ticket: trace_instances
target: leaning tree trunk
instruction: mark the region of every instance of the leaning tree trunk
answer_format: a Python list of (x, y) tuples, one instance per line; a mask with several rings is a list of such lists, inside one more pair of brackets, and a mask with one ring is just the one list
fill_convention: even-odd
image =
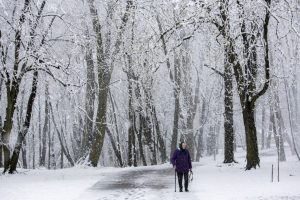
[[(159, 145), (159, 150), (161, 154), (161, 159), (162, 163), (165, 163), (167, 161), (167, 157), (165, 143), (163, 138), (161, 132), (158, 119), (157, 120), (157, 115), (155, 107), (155, 105), (152, 105), (152, 109), (153, 119), (154, 120), (156, 133)], [(153, 104), (153, 101), (152, 102)]]
[(49, 103), (49, 106), (52, 118), (53, 123), (55, 130), (57, 133), (58, 138), (60, 143), (62, 154), (63, 152), (62, 156), (62, 158), (64, 154), (65, 155), (67, 159), (70, 163), (72, 167), (75, 165), (73, 158), (71, 156), (67, 147), (67, 145), (63, 138), (64, 138), (63, 133), (62, 127), (60, 132), (58, 128), (58, 127), (55, 121), (55, 118), (53, 110), (52, 105), (53, 104)]
[(104, 51), (102, 35), (101, 31), (102, 27), (99, 20), (98, 16), (97, 11), (94, 4), (94, 0), (88, 0), (89, 9), (92, 21), (93, 29), (96, 35), (97, 53), (96, 51), (97, 56), (98, 80), (98, 98), (99, 96), (97, 114), (96, 119), (97, 125), (95, 128), (95, 135), (93, 136), (91, 148), (89, 155), (89, 161), (93, 167), (97, 166), (104, 142), (106, 125), (106, 110), (107, 106), (108, 86), (110, 79), (110, 71), (106, 62), (104, 55)]
[(106, 131), (111, 141), (112, 147), (116, 156), (117, 159), (120, 167), (122, 167), (124, 166), (124, 162), (123, 162), (121, 149), (120, 145), (119, 132), (117, 122), (116, 112), (115, 107), (115, 103), (112, 96), (111, 91), (109, 91), (110, 105), (111, 103), (112, 111), (112, 117), (114, 121), (115, 122), (111, 122), (115, 124), (115, 129), (117, 136), (117, 141), (115, 141), (115, 140), (112, 133), (108, 127), (106, 127)]
[(110, 139), (112, 147), (114, 151), (116, 157), (118, 161), (120, 167), (123, 167), (123, 162), (122, 158), (121, 153), (119, 150), (117, 145), (114, 139), (113, 135), (108, 127), (106, 127), (106, 131), (108, 135), (108, 136)]
[(27, 104), (27, 108), (25, 120), (22, 126), (20, 131), (18, 133), (17, 141), (14, 149), (12, 157), (9, 161), (8, 165), (6, 165), (4, 169), (4, 174), (8, 169), (10, 174), (16, 172), (17, 163), (19, 158), (19, 154), (26, 135), (28, 131), (30, 124), (31, 120), (32, 110), (34, 102), (36, 96), (38, 77), (38, 71), (34, 71), (33, 81), (32, 84), (32, 88), (30, 96)]

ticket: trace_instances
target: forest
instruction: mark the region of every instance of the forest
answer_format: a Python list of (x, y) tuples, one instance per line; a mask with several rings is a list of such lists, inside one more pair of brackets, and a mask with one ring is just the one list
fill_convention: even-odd
[(181, 141), (185, 141), (193, 162), (200, 162), (203, 156), (215, 157), (221, 153), (224, 163), (236, 163), (235, 153), (238, 148), (246, 152), (244, 170), (252, 170), (260, 166), (260, 151), (275, 146), (281, 162), (286, 161), (286, 150), (290, 151), (295, 158), (300, 161), (300, 15), (300, 0), (292, 0), (120, 0), (0, 0), (0, 167), (3, 173), (15, 174), (18, 168), (31, 169), (44, 168), (48, 169), (69, 168), (76, 165), (124, 167), (157, 165), (170, 162), (170, 156)]

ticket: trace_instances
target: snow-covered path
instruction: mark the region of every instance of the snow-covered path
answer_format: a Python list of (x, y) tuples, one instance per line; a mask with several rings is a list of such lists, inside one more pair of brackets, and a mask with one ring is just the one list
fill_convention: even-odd
[[(78, 200), (86, 198), (88, 199), (109, 200), (113, 199), (118, 200), (127, 200), (169, 199), (180, 199), (183, 197), (194, 200), (198, 199), (194, 192), (192, 191), (188, 193), (179, 193), (177, 188), (177, 192), (175, 195), (174, 181), (175, 171), (168, 165), (163, 165), (159, 166), (143, 167), (126, 169), (118, 173), (114, 172), (106, 174), (100, 181), (96, 183), (88, 190), (79, 197)], [(194, 168), (198, 169), (199, 163), (194, 163)]]
[[(155, 166), (132, 168), (126, 168), (119, 171), (108, 173), (99, 181), (81, 195), (78, 199), (113, 200), (159, 200), (157, 199), (165, 200), (245, 200), (300, 200), (300, 163), (291, 155), (288, 156), (288, 161), (280, 164), (281, 170), (280, 183), (276, 182), (277, 173), (276, 162), (276, 151), (270, 150), (261, 152), (261, 167), (256, 170), (244, 171), (245, 161), (245, 156), (243, 152), (236, 154), (236, 160), (240, 163), (232, 165), (228, 165), (222, 164), (222, 156), (218, 157), (215, 162), (212, 157), (206, 157), (202, 159), (200, 163), (193, 163), (194, 180), (190, 185), (190, 193), (184, 193), (174, 192), (174, 171), (169, 164), (159, 166)], [(271, 184), (271, 167), (274, 163), (274, 182)]]
[(96, 168), (86, 168), (81, 166), (77, 166), (73, 168), (60, 170), (47, 170), (43, 169), (26, 171), (22, 170), (20, 174), (14, 175), (0, 175), (0, 200), (300, 200), (300, 162), (296, 160), (295, 156), (287, 155), (287, 162), (280, 163), (280, 183), (276, 183), (277, 172), (275, 167), (274, 178), (275, 182), (271, 183), (271, 165), (276, 163), (276, 151), (272, 150), (260, 152), (261, 162), (261, 167), (256, 170), (245, 171), (245, 152), (236, 153), (236, 160), (240, 163), (229, 166), (222, 163), (222, 155), (218, 156), (214, 161), (212, 157), (206, 157), (202, 159), (200, 163), (193, 163), (194, 180), (189, 187), (190, 193), (184, 193), (174, 192), (174, 169), (168, 164), (156, 166), (121, 168), (108, 168), (104, 167)]

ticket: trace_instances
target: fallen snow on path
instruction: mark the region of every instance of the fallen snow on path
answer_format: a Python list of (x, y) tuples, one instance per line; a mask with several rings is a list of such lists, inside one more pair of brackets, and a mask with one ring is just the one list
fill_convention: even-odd
[[(156, 200), (160, 199), (165, 200), (212, 200), (300, 200), (300, 162), (297, 161), (295, 156), (288, 155), (287, 162), (280, 163), (280, 183), (277, 182), (277, 176), (276, 153), (275, 149), (261, 152), (261, 167), (256, 170), (244, 171), (245, 159), (244, 152), (237, 153), (236, 160), (240, 163), (232, 165), (228, 165), (222, 164), (222, 156), (216, 158), (215, 162), (212, 157), (205, 157), (198, 163), (194, 163), (193, 174), (194, 172), (194, 179), (189, 188), (191, 192), (185, 193), (174, 192), (174, 170), (167, 164), (156, 166), (117, 169), (119, 168), (87, 168), (80, 166), (68, 169), (58, 170), (48, 170), (44, 169), (34, 170), (20, 170), (21, 173), (14, 175), (0, 175), (0, 199), (3, 200), (127, 200)], [(274, 163), (274, 183), (271, 182), (271, 167)]]

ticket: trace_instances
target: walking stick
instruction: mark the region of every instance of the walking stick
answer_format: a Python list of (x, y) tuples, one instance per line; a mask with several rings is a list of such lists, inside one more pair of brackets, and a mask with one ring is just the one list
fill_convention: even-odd
[(175, 193), (176, 191), (176, 168), (175, 170)]

